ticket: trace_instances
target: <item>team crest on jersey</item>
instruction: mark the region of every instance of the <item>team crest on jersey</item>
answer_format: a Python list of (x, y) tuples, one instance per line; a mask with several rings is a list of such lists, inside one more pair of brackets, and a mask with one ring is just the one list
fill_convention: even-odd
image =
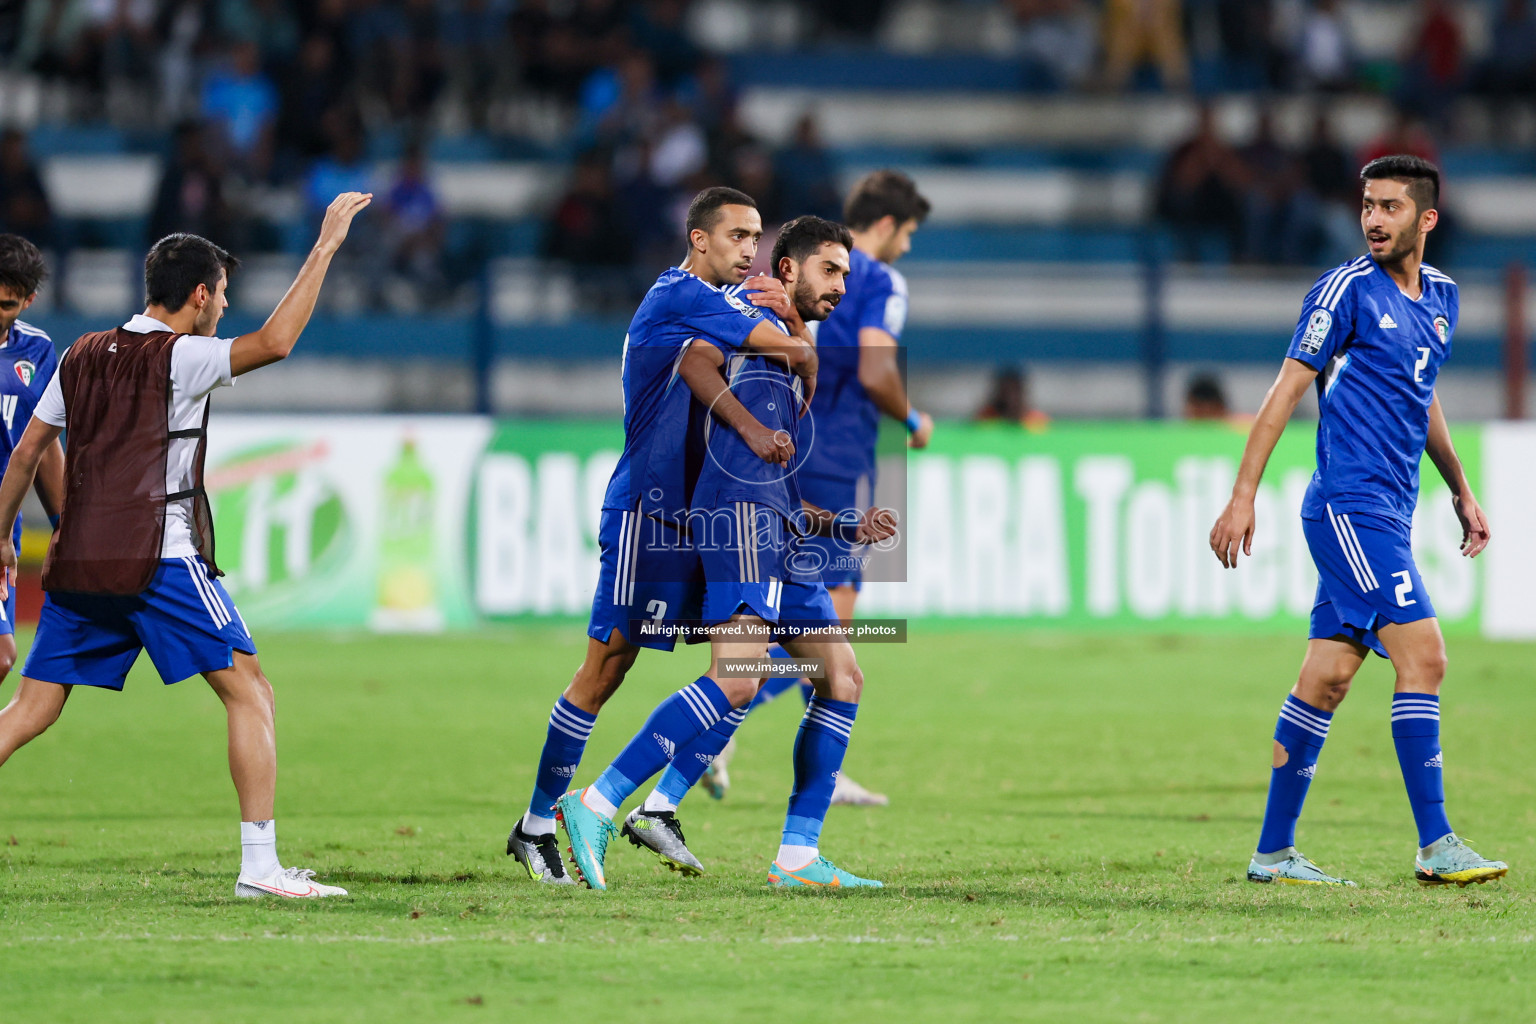
[(1332, 325), (1332, 316), (1326, 309), (1318, 308), (1311, 315), (1298, 346), (1302, 351), (1312, 354), (1319, 353)]
[(14, 371), (24, 386), (30, 386), (36, 372), (35, 364), (27, 360), (16, 360), (13, 365)]
[(1442, 344), (1448, 343), (1448, 339), (1450, 327), (1448, 319), (1442, 315), (1438, 315), (1433, 319), (1433, 324)]
[(754, 319), (762, 317), (762, 309), (740, 298), (738, 294), (727, 291), (724, 295), (727, 302), (743, 314)]

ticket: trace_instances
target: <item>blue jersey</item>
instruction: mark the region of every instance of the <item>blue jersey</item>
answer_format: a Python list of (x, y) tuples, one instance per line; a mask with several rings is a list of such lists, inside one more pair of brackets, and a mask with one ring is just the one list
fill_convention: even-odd
[[(736, 431), (711, 419), (705, 424), (707, 449), (694, 494), (693, 508), (705, 510), (725, 508), (740, 501), (769, 507), (793, 522), (798, 522), (802, 504), (795, 479), (798, 459), (788, 466), (767, 463), (754, 453)], [(789, 371), (782, 362), (711, 338), (726, 356), (723, 371), (732, 394), (765, 428), (786, 433), (799, 451), (801, 414), (804, 393), (800, 378)], [(769, 312), (765, 318), (783, 331), (783, 324)]]
[(1317, 468), (1303, 501), (1302, 516), (1309, 519), (1323, 519), (1329, 505), (1335, 513), (1371, 512), (1411, 523), (1418, 493), (1418, 479), (1438, 371), (1448, 357), (1459, 314), (1458, 288), (1451, 278), (1425, 263), (1421, 268), (1421, 298), (1411, 300), (1369, 256), (1363, 256), (1323, 275), (1310, 291), (1287, 355), (1319, 370), (1317, 385), (1320, 413), (1317, 435)]
[[(58, 359), (51, 338), (42, 330), (18, 320), (14, 323), (4, 344), (0, 344), (0, 422), (4, 426), (3, 437), (0, 441), (0, 473), (8, 465), (10, 457), (32, 417), (35, 406), (57, 369)], [(13, 529), (13, 541), (19, 546), (21, 521), (19, 515)]]
[(692, 340), (701, 337), (739, 349), (765, 314), (739, 294), (739, 288), (718, 288), (687, 272), (673, 267), (662, 274), (645, 297), (630, 324), (625, 343), (622, 377), (625, 405), (625, 448), (607, 487), (603, 508), (613, 510), (640, 510), (646, 515), (681, 522), (690, 508), (693, 488), (703, 457), (703, 426), (705, 415), (678, 374), (681, 358)]
[(902, 275), (890, 266), (855, 248), (850, 254), (850, 272), (846, 279), (846, 295), (827, 320), (821, 323), (816, 335), (820, 363), (811, 413), (815, 430), (801, 471), (808, 476), (849, 482), (874, 475), (880, 412), (859, 381), (859, 333), (865, 327), (881, 328), (899, 342), (907, 315), (907, 285)]

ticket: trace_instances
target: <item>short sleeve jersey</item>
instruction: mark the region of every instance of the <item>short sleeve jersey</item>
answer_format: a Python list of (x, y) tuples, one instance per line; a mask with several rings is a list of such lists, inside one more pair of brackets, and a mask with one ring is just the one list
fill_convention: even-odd
[(850, 254), (850, 272), (846, 281), (846, 295), (826, 321), (821, 323), (816, 334), (820, 364), (811, 412), (814, 434), (809, 440), (802, 472), (810, 476), (853, 482), (863, 476), (873, 477), (880, 413), (859, 381), (859, 334), (864, 327), (881, 328), (899, 342), (904, 331), (908, 306), (907, 287), (904, 277), (892, 267), (855, 248)]
[[(717, 509), (742, 501), (763, 505), (794, 521), (802, 507), (796, 479), (798, 461), (787, 466), (767, 463), (754, 453), (734, 430), (711, 419), (705, 423), (707, 452), (697, 482), (693, 505), (695, 509)], [(766, 429), (785, 432), (799, 450), (803, 391), (801, 380), (780, 362), (711, 338), (725, 356), (723, 371), (731, 392)], [(783, 324), (769, 312), (764, 317), (783, 331)]]
[[(40, 329), (18, 320), (13, 325), (4, 343), (0, 345), (0, 420), (4, 427), (0, 442), (0, 473), (4, 470), (42, 395), (54, 377), (58, 363), (57, 355), (50, 337)], [(13, 527), (13, 543), (19, 545), (21, 519), (19, 515)]]
[(1412, 299), (1367, 255), (1325, 273), (1309, 292), (1287, 355), (1319, 371), (1316, 385), (1320, 409), (1316, 446), (1317, 468), (1303, 502), (1302, 517), (1317, 520), (1333, 512), (1370, 512), (1410, 523), (1418, 496), (1419, 474), (1438, 371), (1449, 356), (1459, 314), (1458, 288), (1451, 278), (1427, 264), (1422, 265), (1420, 299)]
[(703, 337), (737, 350), (765, 315), (763, 310), (747, 301), (736, 288), (720, 289), (687, 272), (673, 267), (661, 275), (640, 304), (626, 333), (622, 371), (624, 402), (625, 447), (604, 495), (604, 509), (629, 510), (638, 508), (645, 514), (681, 523), (687, 514), (703, 457), (705, 410), (698, 406), (678, 372), (682, 356), (693, 339)]

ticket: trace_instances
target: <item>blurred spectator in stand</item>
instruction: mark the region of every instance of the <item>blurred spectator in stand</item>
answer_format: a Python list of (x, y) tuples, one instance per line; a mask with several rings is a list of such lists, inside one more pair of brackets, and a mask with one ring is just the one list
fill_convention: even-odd
[(974, 415), (974, 420), (978, 422), (1021, 426), (1036, 431), (1045, 429), (1050, 423), (1050, 416), (1030, 406), (1028, 370), (1015, 366), (1004, 366), (998, 368), (994, 373), (987, 399)]
[(1282, 84), (1286, 56), (1276, 44), (1275, 0), (1207, 0), (1215, 6), (1216, 27), (1223, 59), (1223, 74), (1230, 87), (1248, 89), (1270, 89)]
[(1224, 237), (1230, 259), (1242, 251), (1242, 203), (1248, 176), (1243, 160), (1217, 133), (1213, 109), (1204, 103), (1198, 110), (1197, 129), (1191, 137), (1174, 149), (1163, 166), (1155, 195), (1155, 216), (1172, 230), (1181, 260), (1200, 260), (1203, 242), (1212, 237)]
[(288, 0), (220, 0), (215, 4), (198, 3), (193, 6), (216, 6), (219, 31), (226, 38), (252, 42), (258, 47), (263, 68), (271, 72), (290, 64), (295, 58), (302, 39), (301, 25), (293, 10), (297, 5)]
[(1214, 374), (1199, 374), (1190, 378), (1186, 387), (1183, 405), (1183, 418), (1192, 421), (1227, 421), (1231, 415), (1227, 400), (1219, 379)]
[(250, 181), (260, 181), (268, 178), (272, 165), (274, 131), (279, 107), (276, 89), (271, 80), (261, 69), (259, 51), (253, 42), (237, 42), (228, 50), (226, 65), (209, 75), (203, 86), (200, 107), (206, 126), (214, 135), (229, 168)]
[(705, 168), (709, 156), (705, 134), (692, 118), (690, 109), (675, 97), (667, 100), (662, 108), (660, 122), (653, 131), (653, 145), (651, 155), (651, 174), (657, 182), (668, 188), (676, 187)]
[(613, 189), (610, 155), (602, 151), (589, 151), (578, 158), (570, 188), (557, 204), (545, 228), (542, 251), (545, 258), (568, 264), (576, 274), (576, 286), (585, 304), (606, 308), (621, 306), (633, 297), (628, 273), (635, 256), (630, 225)]
[(1505, 122), (1512, 112), (1509, 108), (1516, 103), (1536, 101), (1536, 11), (1529, 0), (1504, 0), (1492, 28), (1490, 48), (1476, 74), (1475, 84), (1478, 91), (1494, 100), (1496, 122)]
[(418, 308), (446, 295), (446, 277), (444, 272), (445, 224), (439, 200), (428, 182), (423, 147), (417, 141), (407, 145), (394, 178), (383, 197), (380, 231), (383, 246), (388, 255), (391, 283), (384, 293), (390, 305), (402, 309)]
[(41, 248), (52, 244), (52, 211), (45, 186), (29, 154), (25, 135), (14, 127), (0, 132), (0, 232), (19, 234)]
[(1017, 27), (1018, 51), (1023, 63), (1022, 74), (1024, 89), (1054, 91), (1082, 87), (1091, 79), (1098, 47), (1098, 27), (1093, 13), (1084, 0), (1012, 0), (1011, 6)]
[(1117, 92), (1132, 84), (1132, 78), (1143, 66), (1152, 65), (1158, 69), (1161, 89), (1182, 90), (1189, 86), (1189, 61), (1184, 37), (1182, 0), (1106, 0), (1103, 17), (1104, 61), (1103, 77), (1106, 88)]
[(652, 137), (657, 125), (662, 99), (650, 57), (640, 51), (630, 51), (615, 65), (606, 66), (595, 71), (581, 87), (581, 123), (577, 132), (582, 141), (611, 146), (617, 146)]
[(178, 126), (175, 133), (174, 154), (165, 166), (148, 223), (148, 245), (171, 233), (186, 232), (200, 235), (222, 246), (240, 248), (241, 239), (234, 237), (236, 222), (225, 196), (225, 173), (217, 157), (207, 146), (203, 127), (198, 122), (188, 121)]
[(284, 177), (295, 176), (315, 158), (326, 152), (329, 146), (325, 125), (326, 113), (336, 108), (345, 88), (333, 40), (327, 33), (315, 32), (306, 37), (299, 51), (296, 69), (284, 76), (276, 137), (282, 146), (280, 171)]
[(685, 0), (644, 0), (632, 6), (629, 28), (631, 43), (651, 55), (657, 78), (664, 88), (676, 87), (698, 64), (701, 53), (688, 34), (684, 21), (687, 6)]
[(1297, 82), (1301, 87), (1343, 92), (1353, 86), (1355, 79), (1356, 50), (1343, 13), (1336, 0), (1312, 0), (1311, 8), (1302, 15), (1294, 59)]
[(397, 63), (389, 77), (386, 99), (394, 119), (419, 125), (427, 119), (446, 79), (444, 43), (436, 0), (405, 0), (398, 33), (389, 39), (389, 49)]
[(304, 190), (308, 213), (318, 219), (333, 199), (340, 193), (350, 191), (373, 192), (374, 172), (364, 154), (362, 125), (356, 111), (343, 105), (328, 111), (324, 120), (326, 133), (330, 141), (329, 151), (313, 163), (306, 178)]
[(173, 123), (197, 116), (197, 65), (214, 27), (214, 13), (204, 0), (174, 0), (163, 7), (157, 21), (156, 32), (162, 43), (159, 56), (160, 110), (162, 118)]
[(722, 59), (710, 56), (700, 60), (687, 87), (687, 96), (696, 120), (709, 133), (713, 134), (734, 111), (737, 104), (737, 95), (730, 78), (729, 70)]
[(1309, 256), (1308, 227), (1305, 217), (1305, 202), (1301, 197), (1302, 173), (1296, 157), (1276, 136), (1272, 112), (1267, 106), (1259, 109), (1254, 138), (1238, 152), (1246, 169), (1247, 186), (1244, 199), (1244, 223), (1245, 235), (1242, 259), (1252, 262), (1293, 264), (1305, 262)]
[(1403, 61), (1402, 78), (1398, 92), (1399, 104), (1420, 114), (1443, 131), (1448, 130), (1451, 109), (1465, 83), (1465, 43), (1460, 22), (1444, 0), (1425, 0), (1421, 5), (1420, 23), (1412, 36), (1410, 49)]
[(1422, 121), (1409, 110), (1398, 108), (1387, 128), (1380, 134), (1367, 143), (1358, 157), (1358, 162), (1361, 167), (1373, 160), (1386, 155), (1401, 154), (1414, 155), (1438, 164), (1438, 150), (1432, 137)]
[(1310, 138), (1301, 156), (1305, 183), (1304, 195), (1310, 207), (1308, 217), (1313, 227), (1316, 262), (1333, 265), (1358, 254), (1360, 239), (1359, 214), (1361, 190), (1358, 175), (1359, 168), (1334, 136), (1326, 105), (1320, 104), (1316, 110)]
[(544, 59), (545, 35), (549, 21), (547, 7), (542, 0), (522, 0), (512, 18), (522, 17), (532, 33), (529, 39), (513, 28), (503, 5), (493, 0), (463, 0), (442, 13), (441, 41), (443, 66), (442, 73), (450, 90), (464, 105), (470, 123), (478, 128), (485, 128), (492, 102), (505, 84), (509, 52), (516, 54), (518, 73), (531, 85), (542, 73), (530, 63)]
[(153, 80), (156, 59), (162, 42), (156, 37), (155, 28), (158, 12), (158, 0), (90, 0), (76, 4), (87, 11), (86, 41), (100, 63), (107, 90), (108, 114), (142, 117), (153, 110), (149, 85)]
[(841, 198), (833, 159), (821, 139), (814, 114), (804, 113), (797, 122), (793, 144), (779, 151), (775, 159), (775, 170), (783, 209), (793, 216), (811, 214), (836, 221), (841, 219)]

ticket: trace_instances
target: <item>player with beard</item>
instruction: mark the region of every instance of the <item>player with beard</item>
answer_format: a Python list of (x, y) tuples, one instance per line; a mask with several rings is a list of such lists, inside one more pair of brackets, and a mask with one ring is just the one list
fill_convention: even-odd
[(1369, 253), (1324, 274), (1309, 292), (1284, 364), (1251, 429), (1230, 502), (1211, 531), (1210, 546), (1225, 567), (1235, 567), (1240, 553), (1250, 554), (1255, 525), (1254, 496), (1267, 461), (1304, 391), (1315, 385), (1320, 409), (1316, 448), (1317, 468), (1302, 503), (1303, 530), (1320, 578), (1298, 681), (1282, 705), (1274, 737), (1272, 771), (1263, 825), (1247, 878), (1262, 883), (1351, 886), (1355, 883), (1327, 874), (1295, 848), (1296, 825), (1333, 717), (1369, 651), (1390, 658), (1396, 675), (1390, 718), (1394, 744), (1418, 833), (1415, 875), (1422, 885), (1481, 883), (1507, 874), (1508, 866), (1475, 853), (1452, 829), (1446, 815), (1439, 733), (1439, 694), (1446, 667), (1445, 643), (1413, 556), (1410, 533), (1418, 495), (1420, 462), (1426, 452), (1447, 485), (1463, 531), (1462, 554), (1473, 558), (1486, 547), (1491, 533), (1454, 448), (1435, 387), (1439, 369), (1449, 356), (1459, 314), (1458, 288), (1450, 277), (1422, 261), (1426, 237), (1438, 222), (1439, 170), (1421, 157), (1398, 155), (1375, 159), (1363, 168), (1361, 222)]

